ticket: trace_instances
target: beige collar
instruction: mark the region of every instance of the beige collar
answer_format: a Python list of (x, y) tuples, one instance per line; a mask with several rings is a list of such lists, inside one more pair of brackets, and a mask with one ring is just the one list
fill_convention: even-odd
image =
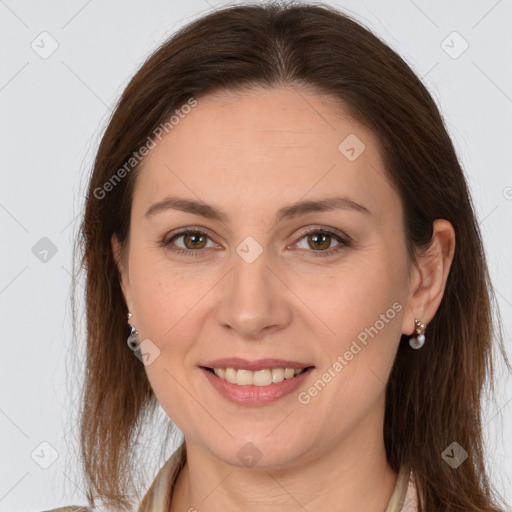
[(408, 465), (403, 465), (400, 469), (395, 487), (385, 510), (385, 512), (417, 512), (418, 508), (417, 501), (415, 484), (414, 483), (412, 472)]
[[(181, 444), (178, 448), (159, 471), (156, 477), (140, 504), (137, 512), (160, 512), (169, 510), (173, 491), (178, 475), (185, 463), (186, 459), (186, 452), (185, 445)], [(414, 484), (411, 471), (408, 466), (403, 465), (400, 469), (395, 487), (387, 506), (384, 512), (417, 512), (416, 490)]]

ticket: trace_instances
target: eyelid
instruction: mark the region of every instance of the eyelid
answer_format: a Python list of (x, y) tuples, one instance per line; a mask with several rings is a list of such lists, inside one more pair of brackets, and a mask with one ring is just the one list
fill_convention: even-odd
[(179, 236), (184, 235), (190, 232), (204, 234), (208, 236), (212, 241), (215, 237), (211, 233), (209, 229), (202, 226), (197, 226), (191, 225), (193, 226), (188, 226), (180, 228), (175, 229), (168, 233), (163, 237), (163, 241), (167, 243), (175, 237)]
[(296, 235), (299, 239), (303, 237), (308, 234), (313, 234), (316, 232), (320, 232), (325, 233), (332, 234), (340, 238), (344, 242), (348, 244), (353, 242), (353, 239), (348, 235), (346, 233), (334, 228), (322, 225), (318, 225), (318, 226), (310, 228), (306, 228), (302, 230)]

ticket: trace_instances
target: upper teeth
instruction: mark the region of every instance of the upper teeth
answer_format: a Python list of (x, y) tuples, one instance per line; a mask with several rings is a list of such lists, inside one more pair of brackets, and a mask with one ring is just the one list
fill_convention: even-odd
[(214, 368), (215, 375), (224, 380), (231, 383), (241, 385), (249, 385), (264, 386), (269, 385), (272, 383), (279, 383), (285, 379), (289, 379), (303, 372), (304, 369), (281, 368), (267, 369), (263, 369), (258, 371), (254, 371), (242, 369), (228, 368)]

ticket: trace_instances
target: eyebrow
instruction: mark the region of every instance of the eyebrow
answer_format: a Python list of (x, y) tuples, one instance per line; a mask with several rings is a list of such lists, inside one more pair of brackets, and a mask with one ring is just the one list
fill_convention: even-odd
[[(276, 213), (275, 219), (276, 223), (286, 219), (292, 218), (312, 212), (322, 212), (336, 210), (353, 210), (368, 215), (372, 215), (368, 208), (346, 197), (340, 196), (327, 198), (318, 200), (302, 201), (283, 207)], [(173, 196), (170, 196), (152, 205), (146, 212), (144, 216), (147, 218), (170, 209), (181, 211), (228, 223), (229, 217), (225, 212), (213, 206), (201, 201)]]

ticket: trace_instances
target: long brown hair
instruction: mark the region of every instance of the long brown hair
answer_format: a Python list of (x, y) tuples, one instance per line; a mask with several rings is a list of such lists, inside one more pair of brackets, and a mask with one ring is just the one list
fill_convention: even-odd
[[(402, 200), (408, 256), (415, 263), (415, 250), (429, 247), (434, 219), (446, 219), (453, 225), (456, 236), (456, 250), (440, 307), (428, 327), (428, 343), (419, 351), (412, 350), (403, 335), (386, 390), (384, 437), (389, 464), (396, 472), (403, 463), (412, 466), (421, 498), (420, 511), (498, 511), (498, 496), (488, 480), (484, 460), (481, 403), (486, 382), (494, 390), (493, 356), (498, 346), (510, 370), (503, 344), (501, 325), (478, 226), (463, 172), (437, 106), (423, 84), (399, 55), (355, 20), (329, 5), (268, 3), (225, 7), (200, 18), (179, 30), (146, 60), (124, 91), (112, 115), (97, 152), (80, 229), (81, 265), (86, 271), (86, 362), (80, 414), (80, 445), (89, 502), (93, 505), (96, 497), (122, 511), (130, 507), (129, 490), (136, 484), (134, 453), (145, 419), (155, 413), (157, 402), (140, 361), (127, 348), (127, 311), (110, 242), (115, 233), (126, 250), (129, 235), (132, 194), (139, 167), (136, 152), (155, 137), (155, 129), (192, 98), (197, 99), (219, 89), (239, 91), (256, 86), (271, 87), (283, 84), (331, 95), (377, 135), (387, 174)], [(440, 455), (454, 440), (466, 450), (469, 458), (455, 470)]]

